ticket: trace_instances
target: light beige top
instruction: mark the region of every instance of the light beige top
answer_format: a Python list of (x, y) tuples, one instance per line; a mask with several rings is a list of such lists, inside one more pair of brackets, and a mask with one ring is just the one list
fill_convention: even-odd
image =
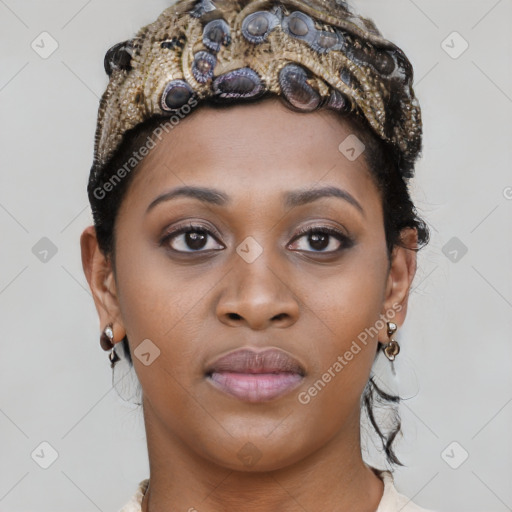
[[(433, 512), (433, 511), (422, 508), (415, 504), (405, 496), (399, 493), (395, 488), (392, 473), (388, 471), (379, 470), (375, 470), (384, 483), (384, 492), (376, 512)], [(147, 489), (149, 483), (149, 479), (145, 479), (139, 483), (137, 491), (130, 500), (119, 512), (141, 512), (141, 504), (143, 496)]]

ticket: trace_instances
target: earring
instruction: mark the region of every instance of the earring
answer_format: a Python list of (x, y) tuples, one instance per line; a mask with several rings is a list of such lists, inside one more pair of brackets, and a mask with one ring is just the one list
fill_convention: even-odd
[(109, 359), (111, 362), (111, 368), (114, 368), (115, 363), (120, 360), (120, 359), (115, 350), (115, 345), (113, 342), (114, 335), (113, 330), (113, 324), (109, 323), (104, 329), (101, 335), (100, 340), (101, 347), (105, 350), (111, 350), (109, 355)]
[(387, 333), (390, 340), (383, 348), (384, 352), (386, 356), (390, 361), (394, 361), (395, 357), (400, 351), (400, 347), (398, 343), (392, 336), (396, 332), (397, 328), (396, 324), (392, 322), (387, 322)]

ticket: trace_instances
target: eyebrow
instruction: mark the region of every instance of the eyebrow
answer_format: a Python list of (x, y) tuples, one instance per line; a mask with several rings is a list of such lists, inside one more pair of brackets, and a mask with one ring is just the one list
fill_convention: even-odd
[[(284, 202), (287, 207), (294, 207), (304, 205), (325, 197), (335, 197), (346, 201), (358, 209), (363, 216), (365, 216), (365, 211), (359, 202), (347, 191), (334, 186), (324, 186), (326, 187), (302, 189), (286, 192), (284, 195)], [(206, 187), (188, 186), (182, 186), (173, 189), (159, 196), (152, 201), (146, 210), (146, 214), (148, 213), (160, 203), (179, 197), (187, 197), (194, 198), (202, 202), (221, 206), (226, 205), (231, 203), (231, 198), (226, 194), (219, 190)]]

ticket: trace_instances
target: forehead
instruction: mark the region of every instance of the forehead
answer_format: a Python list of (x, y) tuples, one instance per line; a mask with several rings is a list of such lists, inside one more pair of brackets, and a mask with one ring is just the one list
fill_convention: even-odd
[(153, 148), (140, 164), (130, 187), (130, 193), (147, 202), (156, 194), (174, 186), (193, 185), (220, 188), (233, 197), (250, 196), (280, 200), (284, 190), (332, 185), (342, 187), (363, 201), (378, 195), (363, 153), (354, 160), (353, 153), (346, 153), (346, 142), (357, 140), (351, 124), (332, 111), (322, 110), (310, 113), (295, 112), (286, 107), (276, 98), (257, 103), (237, 104), (219, 108), (201, 106), (168, 130), (163, 132)]

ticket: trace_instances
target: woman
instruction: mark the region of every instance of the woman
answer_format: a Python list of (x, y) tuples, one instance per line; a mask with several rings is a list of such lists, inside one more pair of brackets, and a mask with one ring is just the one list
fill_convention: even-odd
[(428, 231), (412, 205), (407, 186), (421, 147), (421, 112), (412, 88), (412, 66), (400, 49), (382, 36), (371, 21), (351, 13), (346, 3), (329, 0), (240, 1), (180, 0), (132, 38), (109, 49), (104, 61), (110, 81), (100, 103), (94, 158), (88, 189), (95, 222), (81, 236), (83, 266), (103, 328), (101, 343), (113, 365), (120, 359), (115, 349), (121, 345), (140, 382), (151, 473), (121, 512), (174, 510), (225, 511), (425, 511), (397, 492), (390, 470), (380, 470), (363, 462), (360, 438), (361, 411), (364, 407), (381, 440), (389, 464), (400, 464), (391, 445), (400, 428), (399, 421), (386, 433), (372, 413), (373, 399), (398, 401), (379, 386), (370, 372), (378, 355), (392, 362), (401, 351), (395, 335), (405, 320), (409, 292), (416, 269), (416, 251), (428, 241)]

